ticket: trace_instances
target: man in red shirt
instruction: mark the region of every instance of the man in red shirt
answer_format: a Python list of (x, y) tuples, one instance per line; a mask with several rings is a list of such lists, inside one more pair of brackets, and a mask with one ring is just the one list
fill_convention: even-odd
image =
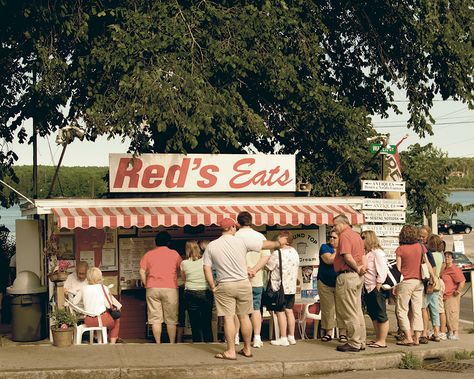
[(353, 231), (348, 218), (344, 215), (339, 215), (334, 218), (334, 229), (339, 236), (339, 241), (333, 265), (335, 271), (337, 275), (336, 282), (336, 303), (337, 317), (341, 319), (346, 326), (347, 332), (348, 342), (344, 344), (337, 346), (337, 350), (343, 352), (356, 352), (365, 349), (366, 330), (365, 326), (365, 322), (362, 310), (361, 297), (363, 285), (363, 276), (366, 270), (364, 243), (359, 234)]
[(182, 260), (177, 251), (173, 250), (168, 247), (171, 240), (170, 235), (166, 232), (159, 232), (154, 240), (157, 247), (147, 252), (142, 258), (140, 262), (140, 277), (146, 288), (146, 296), (148, 315), (148, 323), (152, 325), (152, 330), (156, 343), (160, 343), (162, 328), (162, 323), (165, 322), (167, 327), (170, 343), (175, 343), (176, 333), (176, 326), (178, 322), (178, 292), (177, 277), (179, 272), (179, 268)]

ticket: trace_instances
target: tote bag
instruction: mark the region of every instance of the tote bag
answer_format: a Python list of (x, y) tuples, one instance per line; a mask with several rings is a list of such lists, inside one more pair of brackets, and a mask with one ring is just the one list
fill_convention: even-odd
[(271, 283), (271, 275), (269, 275), (267, 286), (263, 294), (262, 301), (263, 305), (268, 309), (266, 310), (272, 311), (281, 310), (285, 303), (284, 293), (282, 279), (283, 281), (282, 268), (281, 250), (278, 249), (279, 261), (280, 282), (280, 286), (278, 290), (273, 290)]
[(385, 281), (382, 285), (382, 289), (387, 290), (389, 290), (393, 288), (403, 281), (403, 276), (396, 266), (396, 262), (392, 262), (387, 262), (388, 271), (387, 276)]

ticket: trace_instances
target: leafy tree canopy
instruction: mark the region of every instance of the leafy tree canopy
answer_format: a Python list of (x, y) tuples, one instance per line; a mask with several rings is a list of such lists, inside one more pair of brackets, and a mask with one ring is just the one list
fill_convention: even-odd
[(400, 154), (403, 177), (406, 182), (406, 188), (408, 204), (408, 208), (412, 211), (416, 219), (411, 221), (422, 224), (424, 214), (429, 218), (432, 213), (437, 213), (441, 215), (452, 215), (469, 208), (464, 209), (462, 205), (458, 203), (453, 204), (449, 203), (448, 198), (449, 190), (447, 185), (449, 173), (452, 171), (452, 164), (446, 159), (446, 155), (441, 150), (434, 148), (432, 144), (422, 146), (416, 144), (409, 147), (409, 149)]
[(22, 126), (25, 120), (34, 117), (40, 136), (48, 135), (67, 125), (80, 125), (86, 129), (86, 138), (93, 140), (99, 135), (130, 137), (132, 152), (236, 152), (249, 151), (298, 153), (298, 176), (314, 184), (314, 194), (321, 195), (357, 193), (357, 177), (367, 169), (379, 170), (370, 161), (366, 137), (375, 135), (369, 116), (376, 113), (386, 118), (389, 108), (397, 110), (393, 102), (393, 85), (406, 91), (411, 116), (407, 125), (421, 135), (432, 132), (430, 110), (435, 94), (473, 104), (473, 37), (474, 13), (473, 0), (400, 0), (396, 1), (374, 0), (321, 1), (289, 0), (154, 1), (150, 0), (52, 1), (0, 0), (1, 71), (0, 76), (0, 136), (5, 144), (0, 156), (2, 166), (0, 177), (13, 174), (11, 167), (17, 158), (7, 145), (15, 139), (24, 143), (30, 141), (32, 132)]

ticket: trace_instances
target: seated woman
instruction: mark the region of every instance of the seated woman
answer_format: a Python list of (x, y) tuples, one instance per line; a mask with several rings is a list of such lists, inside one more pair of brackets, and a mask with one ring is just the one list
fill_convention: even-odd
[[(73, 302), (77, 304), (82, 301), (84, 305), (84, 310), (88, 313), (100, 315), (102, 321), (102, 325), (108, 329), (109, 342), (114, 345), (117, 341), (120, 327), (120, 319), (114, 320), (108, 311), (112, 297), (108, 288), (102, 284), (102, 274), (101, 269), (94, 267), (88, 269), (87, 276), (88, 285), (84, 286), (81, 292), (78, 293), (74, 298)], [(86, 326), (91, 327), (99, 326), (98, 317), (85, 316), (85, 322)]]

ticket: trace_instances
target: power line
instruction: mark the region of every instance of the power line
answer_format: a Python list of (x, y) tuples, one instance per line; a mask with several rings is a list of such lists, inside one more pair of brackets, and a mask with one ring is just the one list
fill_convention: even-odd
[[(438, 126), (449, 125), (466, 124), (470, 124), (474, 123), (474, 121), (461, 121), (459, 122), (451, 122), (437, 123), (433, 124), (434, 127)], [(407, 126), (405, 122), (404, 124), (382, 125), (384, 126), (374, 126), (375, 129), (386, 128), (398, 128), (405, 127)]]

